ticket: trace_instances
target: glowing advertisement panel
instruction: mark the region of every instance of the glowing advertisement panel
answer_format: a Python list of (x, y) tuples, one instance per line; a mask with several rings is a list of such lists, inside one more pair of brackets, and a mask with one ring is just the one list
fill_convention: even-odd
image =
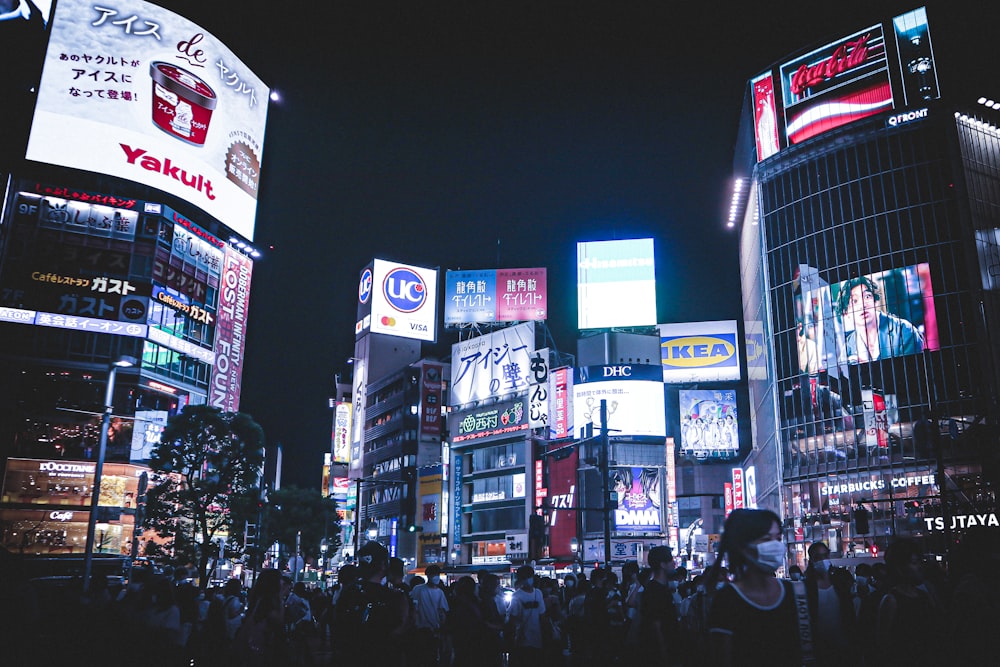
[(621, 531), (654, 532), (659, 533), (661, 529), (661, 487), (659, 469), (654, 467), (645, 468), (633, 467), (617, 467), (611, 469), (611, 478), (610, 483), (617, 496), (618, 502), (615, 511), (615, 529)]
[(532, 354), (535, 350), (534, 323), (524, 323), (454, 344), (452, 348), (451, 377), (451, 405), (461, 405), (527, 389), (531, 378), (530, 370)]
[(562, 367), (551, 371), (549, 375), (550, 416), (549, 439), (557, 439), (572, 436), (572, 429), (574, 425), (573, 412), (573, 369), (568, 367)]
[(575, 369), (573, 388), (573, 403), (574, 433), (578, 434), (588, 423), (593, 423), (596, 435), (601, 424), (600, 413), (601, 399), (607, 402), (608, 425), (611, 439), (626, 437), (647, 437), (664, 438), (666, 434), (662, 370), (660, 366), (635, 364), (622, 366), (589, 366)]
[(27, 159), (123, 178), (165, 191), (196, 205), (247, 239), (253, 239), (269, 89), (223, 44), (199, 26), (159, 6), (139, 0), (121, 0), (97, 4), (83, 0), (60, 0), (56, 6), (26, 155)]
[(252, 261), (234, 249), (226, 247), (220, 284), (215, 337), (215, 358), (209, 390), (209, 404), (228, 412), (235, 412), (239, 410), (241, 386), (252, 269)]
[(754, 108), (754, 126), (758, 161), (766, 159), (780, 150), (779, 141), (776, 100), (774, 90), (773, 77), (769, 72), (752, 80)]
[(823, 47), (781, 66), (780, 73), (785, 112), (786, 134), (790, 144), (796, 144), (845, 124), (892, 109), (893, 101), (884, 36), (881, 25), (875, 25)]
[(550, 556), (558, 558), (572, 558), (574, 555), (570, 547), (571, 541), (577, 534), (577, 485), (578, 451), (574, 448), (565, 459), (559, 461), (549, 456), (548, 463), (549, 542)]
[(662, 367), (664, 383), (677, 383), (731, 381), (740, 379), (740, 363), (736, 320), (664, 324), (657, 325), (660, 337)]
[(937, 73), (927, 19), (926, 8), (922, 7), (893, 18), (893, 23), (899, 60), (905, 103), (909, 105), (916, 105), (925, 100), (936, 99), (940, 97)]
[(498, 269), (463, 271), (447, 271), (445, 282), (444, 315), (445, 325), (477, 323), (528, 321), (545, 320), (547, 316), (547, 270), (543, 268), (522, 268), (518, 269)]
[(699, 461), (721, 461), (735, 459), (739, 453), (739, 441), (736, 391), (732, 390), (679, 390), (680, 422), (681, 433), (679, 455), (684, 458)]
[(654, 239), (638, 239), (577, 243), (578, 328), (585, 329), (638, 326), (651, 326), (656, 324), (656, 296)]
[(371, 290), (371, 321), (370, 330), (375, 333), (432, 342), (436, 340), (437, 270), (424, 268), (375, 259), (373, 265), (373, 272)]
[(335, 406), (332, 445), (332, 454), (333, 462), (345, 464), (350, 462), (350, 441), (353, 406), (350, 402), (338, 401)]
[(797, 343), (800, 369), (809, 373), (836, 369), (837, 364), (852, 365), (939, 349), (939, 345), (930, 269), (927, 263), (864, 275), (828, 285), (818, 280), (803, 284), (795, 301), (803, 306), (797, 308)]

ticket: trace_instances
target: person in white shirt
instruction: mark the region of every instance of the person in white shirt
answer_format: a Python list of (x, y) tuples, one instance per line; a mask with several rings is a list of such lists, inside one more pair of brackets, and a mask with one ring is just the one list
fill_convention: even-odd
[(541, 622), (546, 609), (542, 592), (534, 587), (534, 570), (529, 564), (519, 567), (516, 573), (516, 589), (512, 597), (509, 614), (515, 626), (514, 663), (517, 667), (540, 667), (543, 663), (543, 639)]
[(437, 664), (441, 646), (441, 635), (449, 608), (447, 598), (441, 586), (439, 565), (431, 564), (426, 568), (427, 582), (416, 585), (410, 593), (415, 605), (414, 625), (416, 630), (418, 658), (416, 664), (427, 665)]

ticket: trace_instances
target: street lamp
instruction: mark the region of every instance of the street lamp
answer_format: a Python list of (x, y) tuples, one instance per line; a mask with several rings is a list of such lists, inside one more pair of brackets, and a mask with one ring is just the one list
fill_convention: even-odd
[(102, 418), (99, 441), (98, 456), (95, 469), (90, 510), (88, 521), (84, 561), (83, 586), (84, 592), (88, 592), (92, 573), (94, 545), (102, 475), (107, 445), (107, 436), (110, 424), (110, 419), (113, 409), (113, 398), (116, 374), (118, 369), (135, 366), (139, 362), (135, 357), (127, 356), (121, 356), (110, 365), (106, 388), (104, 411)]
[(378, 527), (376, 523), (372, 520), (369, 524), (366, 531), (367, 535), (368, 541), (373, 541), (377, 539), (378, 535)]
[(456, 564), (460, 553), (458, 547), (455, 547), (451, 552), (451, 561), (453, 568)]

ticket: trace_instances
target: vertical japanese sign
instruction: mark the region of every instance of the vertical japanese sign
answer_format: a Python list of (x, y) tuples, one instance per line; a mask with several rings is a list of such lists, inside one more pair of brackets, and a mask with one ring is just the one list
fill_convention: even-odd
[(675, 450), (675, 442), (673, 437), (666, 437), (666, 483), (667, 505), (669, 532), (669, 541), (674, 553), (678, 553), (680, 544), (679, 527), (679, 510), (676, 492), (676, 473)]
[(568, 437), (573, 435), (572, 430), (574, 424), (573, 405), (573, 368), (564, 367), (550, 371), (550, 386), (549, 390), (550, 402), (550, 418), (549, 439), (556, 439)]
[(724, 482), (724, 505), (726, 518), (734, 510), (733, 496), (733, 490), (732, 483), (728, 482)]
[(577, 536), (577, 505), (576, 500), (577, 474), (579, 455), (575, 448), (565, 459), (557, 460), (553, 457), (548, 457), (549, 521), (549, 536), (550, 556), (557, 558), (565, 558), (574, 556), (570, 547), (571, 539)]
[(745, 504), (743, 472), (743, 468), (732, 468), (732, 486), (733, 508), (738, 509), (744, 508)]
[(225, 252), (219, 294), (214, 347), (215, 361), (210, 382), (210, 404), (228, 412), (239, 411), (242, 369), (252, 267), (252, 260), (227, 245)]
[(421, 401), (420, 412), (421, 416), (420, 427), (420, 440), (439, 441), (441, 436), (443, 374), (443, 366), (438, 364), (426, 364), (422, 370), (421, 393)]
[(26, 155), (28, 159), (132, 180), (169, 193), (198, 206), (247, 239), (253, 239), (269, 90), (220, 40), (189, 20), (151, 3), (135, 0), (96, 3), (85, 0), (59, 0), (56, 6)]
[(462, 491), (462, 453), (455, 453), (453, 458), (452, 471), (453, 478), (452, 483), (452, 507), (451, 511), (453, 516), (452, 545), (453, 550), (461, 545), (461, 527), (462, 505), (463, 494)]
[(350, 443), (352, 412), (352, 404), (348, 402), (340, 401), (335, 405), (332, 451), (333, 461), (337, 463), (349, 463), (350, 459)]
[(754, 113), (755, 133), (758, 161), (764, 160), (779, 151), (779, 140), (776, 109), (773, 81), (772, 75), (768, 72), (752, 80), (754, 103)]
[(535, 501), (533, 507), (542, 507), (543, 501), (548, 495), (548, 490), (544, 483), (543, 461), (539, 459), (534, 462), (535, 483), (534, 488)]
[(548, 428), (549, 422), (549, 348), (544, 348), (533, 353), (530, 358), (529, 367), (529, 428)]

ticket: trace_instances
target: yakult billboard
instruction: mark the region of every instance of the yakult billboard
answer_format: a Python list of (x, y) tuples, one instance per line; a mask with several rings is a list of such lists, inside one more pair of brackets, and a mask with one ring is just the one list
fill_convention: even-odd
[(98, 3), (81, 0), (60, 0), (56, 7), (26, 154), (27, 159), (129, 179), (162, 190), (196, 205), (248, 239), (253, 238), (269, 89), (222, 43), (194, 23), (160, 7), (140, 0), (120, 0)]

